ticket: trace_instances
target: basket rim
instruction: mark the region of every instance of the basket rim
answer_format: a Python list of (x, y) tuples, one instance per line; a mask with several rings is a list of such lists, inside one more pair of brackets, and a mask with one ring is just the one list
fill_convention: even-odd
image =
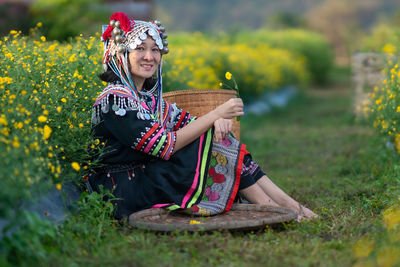
[(167, 92), (163, 93), (163, 96), (183, 95), (203, 94), (213, 92), (217, 92), (221, 94), (230, 94), (228, 95), (235, 94), (236, 96), (236, 91), (231, 89), (187, 89), (183, 90), (180, 90)]

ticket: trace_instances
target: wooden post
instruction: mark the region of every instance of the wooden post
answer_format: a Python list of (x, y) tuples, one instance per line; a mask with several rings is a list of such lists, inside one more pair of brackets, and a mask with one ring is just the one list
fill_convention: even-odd
[(357, 117), (363, 116), (363, 109), (366, 104), (369, 104), (368, 94), (373, 92), (375, 86), (380, 86), (384, 78), (382, 71), (384, 67), (386, 56), (381, 53), (368, 52), (364, 53), (355, 53), (352, 58), (352, 79), (354, 90), (354, 111)]

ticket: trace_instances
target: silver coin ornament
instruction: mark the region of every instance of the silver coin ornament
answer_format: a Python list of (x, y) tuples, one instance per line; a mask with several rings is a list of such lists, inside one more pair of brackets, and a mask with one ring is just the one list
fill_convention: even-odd
[(115, 23), (116, 21), (115, 20), (111, 20), (110, 22), (110, 26), (114, 28), (115, 27)]
[(115, 41), (119, 43), (124, 41), (124, 39), (121, 35), (117, 35), (115, 38)]
[(151, 28), (148, 30), (148, 34), (151, 36), (155, 36), (157, 34), (155, 30)]
[(154, 23), (155, 25), (160, 26), (161, 26), (161, 21), (159, 20), (155, 20)]
[(114, 28), (113, 31), (112, 31), (115, 36), (118, 35), (122, 34), (121, 33), (121, 30), (118, 28)]
[(136, 49), (137, 45), (136, 43), (132, 43), (129, 45), (129, 49), (132, 50)]
[(139, 37), (141, 40), (145, 40), (147, 38), (147, 34), (145, 33), (143, 33), (139, 35)]
[(109, 105), (104, 105), (104, 107), (103, 105), (101, 109), (103, 113), (108, 113), (109, 111)]
[(124, 53), (126, 49), (126, 47), (124, 45), (120, 44), (119, 44), (116, 49), (117, 49), (117, 52), (120, 53)]
[(146, 120), (150, 120), (150, 115), (147, 113), (146, 112), (144, 116)]
[(142, 40), (138, 39), (137, 40), (136, 39), (134, 43), (137, 45), (138, 45), (142, 44)]
[(120, 108), (119, 110), (115, 112), (116, 114), (117, 115), (122, 116), (126, 115), (126, 111), (127, 110), (123, 109)]
[(164, 47), (162, 51), (164, 53), (162, 54), (167, 54), (169, 52), (169, 48), (168, 47)]
[(112, 110), (114, 111), (118, 111), (119, 109), (118, 105), (114, 104), (112, 106)]
[(137, 113), (137, 118), (143, 120), (144, 120), (144, 117), (142, 113), (140, 112)]
[(120, 28), (121, 26), (121, 22), (120, 21), (116, 21), (115, 23), (115, 27)]
[(163, 45), (161, 39), (157, 39), (156, 41), (156, 45), (160, 48), (158, 49), (163, 49), (164, 46)]
[(168, 41), (164, 39), (165, 40), (162, 40), (163, 47), (164, 46), (168, 46)]

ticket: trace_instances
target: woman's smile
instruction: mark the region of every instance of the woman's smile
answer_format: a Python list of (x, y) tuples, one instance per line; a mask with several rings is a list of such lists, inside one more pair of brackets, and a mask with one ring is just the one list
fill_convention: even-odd
[(147, 71), (151, 71), (154, 65), (155, 64), (142, 63), (144, 64), (139, 65)]

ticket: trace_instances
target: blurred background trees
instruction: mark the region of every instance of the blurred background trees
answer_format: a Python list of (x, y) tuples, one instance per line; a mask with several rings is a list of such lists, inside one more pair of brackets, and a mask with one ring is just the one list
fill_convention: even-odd
[(101, 0), (71, 0), (67, 1), (63, 0), (36, 0), (30, 7), (31, 14), (35, 22), (42, 22), (44, 31), (46, 32), (46, 36), (50, 39), (64, 40), (72, 36), (76, 36), (80, 34), (89, 34), (98, 31), (100, 21), (107, 21), (108, 11), (105, 5), (101, 5)]
[[(400, 9), (397, 0), (355, 0), (351, 1), (339, 0), (253, 0), (249, 1), (231, 0), (221, 0), (217, 1), (207, 0), (200, 1), (192, 0), (171, 0), (167, 1), (157, 0), (138, 0), (134, 1), (124, 0), (34, 0), (6, 1), (2, 0), (0, 4), (0, 34), (7, 34), (10, 29), (21, 30), (25, 33), (39, 21), (43, 22), (43, 34), (50, 39), (65, 40), (69, 37), (81, 34), (93, 34), (99, 31), (99, 25), (106, 23), (109, 15), (115, 11), (123, 11), (134, 17), (142, 19), (159, 18), (167, 25), (169, 31), (198, 31), (216, 34), (223, 32), (234, 33), (246, 29), (269, 29), (300, 28), (315, 31), (321, 34), (329, 41), (335, 52), (337, 63), (347, 64), (350, 56), (354, 51), (362, 49), (380, 49), (379, 41), (397, 37), (396, 28), (400, 26)], [(371, 32), (378, 40), (367, 40)]]

